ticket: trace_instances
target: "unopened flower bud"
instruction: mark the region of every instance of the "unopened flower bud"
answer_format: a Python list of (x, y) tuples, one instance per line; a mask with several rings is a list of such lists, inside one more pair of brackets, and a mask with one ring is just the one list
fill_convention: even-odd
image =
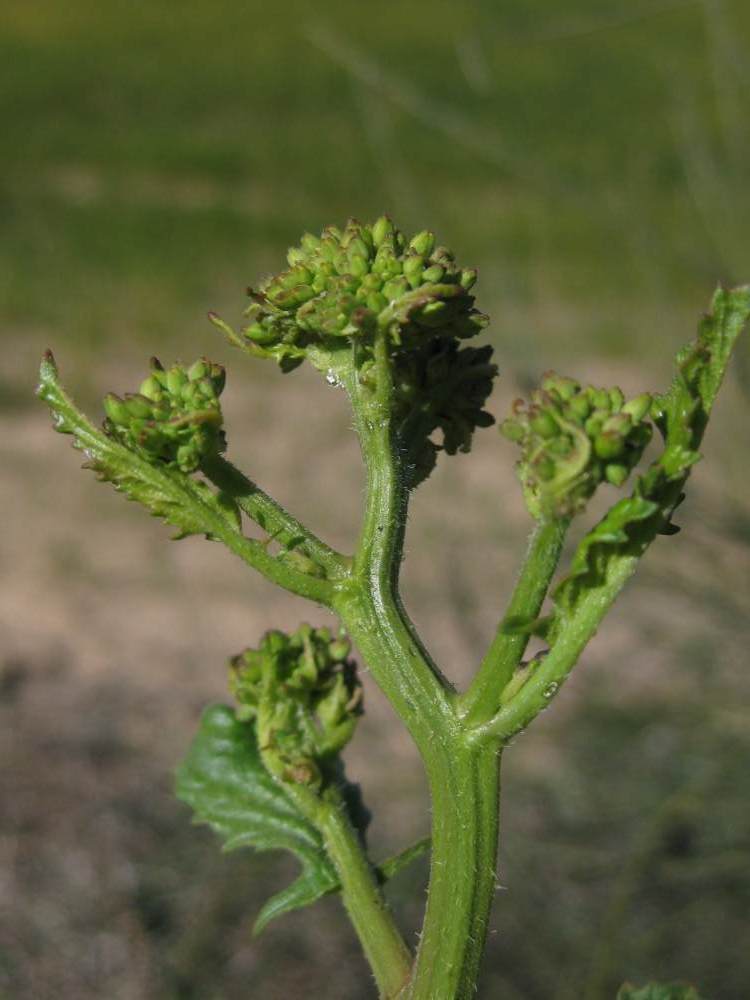
[(328, 765), (350, 740), (362, 710), (362, 690), (356, 675), (356, 667), (349, 657), (350, 645), (344, 636), (332, 640), (330, 630), (303, 625), (295, 633), (269, 632), (264, 636), (258, 648), (246, 650), (230, 660), (230, 685), (239, 704), (238, 717), (255, 719), (262, 756), (268, 770), (283, 781), (318, 786), (327, 780)]
[(393, 224), (387, 216), (382, 216), (372, 225), (372, 237), (375, 247), (379, 247), (387, 237), (393, 234), (394, 228)]
[(583, 508), (601, 482), (621, 486), (639, 459), (651, 436), (651, 426), (643, 421), (650, 406), (643, 396), (626, 410), (620, 389), (581, 388), (578, 381), (549, 372), (543, 377), (540, 389), (532, 393), (530, 405), (518, 400), (513, 404), (513, 417), (501, 427), (506, 436), (520, 444), (522, 453), (518, 468), (529, 510), (536, 518), (572, 516)]
[(106, 418), (104, 431), (125, 446), (153, 461), (176, 466), (185, 472), (194, 472), (204, 459), (221, 452), (225, 446), (221, 410), (218, 398), (224, 386), (224, 368), (201, 358), (187, 370), (178, 364), (165, 371), (158, 360), (152, 359), (150, 375), (142, 382), (140, 394), (127, 394), (124, 399), (111, 394), (103, 399)]
[(652, 396), (648, 393), (644, 393), (626, 402), (622, 407), (622, 412), (630, 415), (635, 424), (642, 420), (648, 415), (652, 405)]
[(409, 243), (409, 248), (416, 253), (426, 257), (430, 256), (435, 246), (435, 235), (429, 231), (425, 230), (413, 237)]

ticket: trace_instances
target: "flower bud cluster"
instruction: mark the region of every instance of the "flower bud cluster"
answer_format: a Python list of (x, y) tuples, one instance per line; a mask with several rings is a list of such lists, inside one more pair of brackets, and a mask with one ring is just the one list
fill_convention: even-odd
[(641, 457), (652, 436), (652, 427), (648, 420), (652, 399), (645, 393), (627, 401), (619, 388), (610, 389), (584, 388), (574, 379), (548, 373), (531, 396), (530, 402), (515, 400), (511, 417), (503, 422), (500, 429), (505, 436), (521, 445), (522, 454), (518, 467), (528, 507), (534, 517), (569, 517), (580, 511), (602, 481), (620, 487)]
[[(415, 487), (431, 473), (441, 449), (451, 455), (461, 452), (469, 452), (474, 430), (478, 427), (488, 427), (494, 423), (494, 417), (483, 408), (492, 388), (497, 369), (491, 361), (492, 347), (488, 345), (476, 348), (470, 346), (460, 347), (455, 340), (433, 340), (416, 352), (402, 352), (396, 356), (394, 398), (413, 466), (409, 486)], [(438, 445), (429, 437), (438, 428), (442, 433), (442, 444)]]
[(325, 763), (337, 755), (352, 737), (362, 708), (362, 689), (356, 674), (356, 665), (349, 657), (351, 644), (342, 636), (333, 636), (328, 628), (314, 628), (305, 624), (292, 634), (275, 631), (266, 632), (258, 648), (245, 650), (230, 661), (230, 687), (239, 704), (238, 718), (256, 720), (259, 744), (266, 766), (281, 779), (307, 785), (320, 785)]
[(462, 339), (473, 336), (486, 325), (487, 318), (474, 309), (474, 297), (469, 293), (476, 279), (476, 271), (458, 267), (450, 250), (436, 245), (433, 234), (424, 230), (409, 240), (384, 216), (368, 226), (351, 219), (343, 230), (330, 225), (318, 237), (308, 234), (288, 254), (289, 269), (249, 291), (253, 302), (246, 313), (248, 322), (241, 332), (255, 352), (276, 358), (287, 371), (301, 362), (308, 344), (341, 338), (358, 338), (379, 328), (388, 330), (394, 343), (410, 347), (426, 337), (438, 336)]
[(205, 458), (221, 453), (225, 447), (222, 415), (219, 398), (225, 383), (225, 372), (223, 366), (201, 359), (188, 368), (177, 364), (166, 370), (155, 357), (151, 362), (150, 374), (142, 383), (138, 393), (119, 396), (110, 393), (104, 400), (105, 418), (104, 429), (107, 434), (150, 459), (175, 466), (187, 473), (194, 472)]

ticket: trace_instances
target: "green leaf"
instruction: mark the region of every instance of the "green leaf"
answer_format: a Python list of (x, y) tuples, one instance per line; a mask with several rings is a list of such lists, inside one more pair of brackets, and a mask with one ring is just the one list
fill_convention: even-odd
[[(231, 708), (215, 704), (204, 712), (198, 733), (177, 773), (177, 797), (193, 809), (196, 822), (208, 824), (223, 840), (225, 852), (251, 846), (261, 851), (286, 849), (295, 854), (302, 866), (302, 873), (292, 884), (269, 900), (261, 909), (253, 931), (259, 934), (270, 921), (289, 911), (309, 905), (321, 897), (339, 889), (340, 883), (336, 870), (326, 854), (322, 838), (315, 826), (300, 810), (281, 784), (265, 770), (258, 750), (254, 726), (249, 722), (240, 722)], [(429, 842), (422, 841), (386, 861), (375, 870), (382, 881), (390, 878), (427, 849)], [(352, 806), (354, 786), (349, 785), (343, 792), (357, 826), (361, 828), (365, 820), (360, 807)]]
[(238, 517), (236, 507), (215, 495), (205, 483), (190, 478), (175, 468), (162, 467), (152, 464), (95, 428), (78, 409), (59, 383), (57, 366), (51, 353), (47, 351), (41, 363), (38, 395), (49, 405), (57, 432), (73, 435), (75, 447), (86, 455), (85, 467), (92, 469), (99, 479), (109, 482), (129, 499), (139, 502), (153, 514), (177, 528), (177, 539), (192, 534), (205, 534), (211, 538), (213, 531), (230, 528), (237, 531)]
[(606, 579), (608, 566), (617, 556), (640, 555), (643, 547), (643, 541), (633, 529), (640, 523), (652, 517), (659, 509), (659, 505), (636, 495), (621, 500), (612, 507), (598, 524), (581, 541), (572, 559), (569, 573), (556, 588), (553, 594), (556, 605), (556, 618), (552, 631), (556, 632), (566, 617), (572, 614), (581, 595), (594, 588)]
[(734, 344), (750, 315), (750, 285), (734, 289), (719, 288), (712, 299), (711, 310), (702, 320), (696, 339), (677, 355), (675, 376), (669, 391), (654, 401), (654, 418), (664, 438), (663, 452), (637, 481), (632, 495), (616, 504), (581, 542), (573, 558), (569, 575), (559, 584), (553, 595), (556, 607), (552, 632), (555, 636), (563, 629), (584, 595), (594, 596), (598, 590), (604, 591), (609, 581), (620, 575), (625, 559), (634, 563), (658, 534), (673, 534), (677, 529), (671, 523), (671, 516), (683, 497), (683, 488), (692, 467), (700, 457), (698, 450)]
[(616, 1000), (701, 1000), (700, 996), (693, 986), (677, 983), (667, 984), (650, 983), (643, 987), (637, 988), (626, 982), (618, 992)]

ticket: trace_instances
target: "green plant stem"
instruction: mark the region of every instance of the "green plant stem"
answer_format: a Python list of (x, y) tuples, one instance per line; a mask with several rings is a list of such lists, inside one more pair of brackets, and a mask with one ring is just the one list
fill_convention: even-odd
[(387, 1000), (398, 997), (410, 977), (412, 956), (394, 922), (371, 868), (348, 819), (342, 802), (329, 794), (326, 802), (318, 808), (317, 824), (324, 839), (327, 851), (340, 876), (343, 901), (374, 974), (381, 996)]
[(589, 590), (581, 599), (574, 613), (566, 622), (565, 627), (540, 665), (509, 703), (501, 708), (490, 721), (474, 730), (475, 738), (496, 737), (506, 741), (524, 729), (550, 702), (575, 665), (581, 653), (596, 631), (600, 623), (635, 570), (643, 553), (624, 555), (612, 560), (606, 579), (602, 584)]
[[(265, 546), (257, 540), (248, 538), (232, 525), (215, 496), (188, 476), (176, 470), (155, 465), (102, 433), (78, 409), (59, 383), (57, 367), (51, 353), (46, 353), (41, 364), (38, 394), (50, 407), (56, 418), (58, 429), (73, 436), (75, 446), (87, 455), (87, 464), (128, 495), (140, 500), (156, 514), (170, 520), (168, 511), (171, 507), (189, 517), (192, 533), (200, 532), (224, 545), (272, 582), (296, 594), (329, 606), (335, 590), (329, 581), (296, 570), (268, 553)], [(138, 493), (131, 493), (128, 484), (134, 483)], [(171, 521), (180, 528), (182, 521)]]
[(424, 761), (433, 802), (433, 842), (430, 882), (424, 928), (412, 982), (403, 995), (416, 1000), (450, 1000), (473, 996), (494, 891), (497, 838), (498, 772), (497, 744), (472, 745), (455, 709), (455, 696), (417, 640), (399, 599), (398, 582), (407, 500), (390, 425), (390, 374), (385, 351), (376, 347), (376, 391), (353, 382), (349, 385), (367, 472), (367, 496), (362, 530), (349, 589), (340, 593), (335, 606), (374, 676), (411, 733)]
[(346, 571), (345, 557), (333, 550), (227, 460), (220, 456), (215, 456), (203, 463), (202, 470), (217, 488), (231, 496), (247, 515), (283, 547), (291, 549), (302, 545), (306, 554), (324, 570), (329, 578), (342, 577)]
[(451, 754), (433, 753), (426, 760), (433, 809), (432, 858), (427, 905), (420, 943), (408, 1000), (467, 1000), (475, 996), (477, 977), (486, 939), (488, 922), (496, 885), (500, 759), (497, 746), (492, 744), (473, 749), (457, 742)]
[(356, 375), (348, 384), (367, 473), (367, 489), (362, 529), (355, 557), (349, 586), (341, 589), (335, 606), (378, 681), (420, 748), (430, 745), (439, 734), (457, 728), (451, 689), (420, 643), (399, 599), (398, 588), (407, 500), (398, 458), (392, 445), (391, 416), (392, 381), (384, 341), (376, 342), (377, 385), (375, 389), (356, 383)]
[(492, 642), (471, 685), (458, 702), (459, 710), (468, 725), (475, 725), (487, 720), (497, 711), (501, 694), (519, 663), (529, 640), (529, 632), (520, 631), (519, 627), (530, 623), (538, 617), (560, 557), (566, 533), (570, 523), (569, 518), (538, 521), (530, 537), (527, 554), (506, 612), (498, 627)]

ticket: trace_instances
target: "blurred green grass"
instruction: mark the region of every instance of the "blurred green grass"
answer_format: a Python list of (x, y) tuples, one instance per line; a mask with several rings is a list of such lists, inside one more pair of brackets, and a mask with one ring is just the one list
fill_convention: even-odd
[[(718, 281), (750, 281), (748, 167), (750, 6), (742, 0), (632, 3), (596, 0), (404, 4), (169, 2), (6, 0), (0, 13), (0, 331), (5, 347), (0, 402), (5, 411), (35, 405), (28, 390), (39, 349), (52, 344), (79, 395), (109, 372), (150, 354), (222, 352), (203, 316), (212, 307), (235, 319), (247, 284), (277, 266), (301, 230), (389, 211), (404, 228), (430, 226), (468, 262), (481, 266), (480, 303), (490, 314), (506, 385), (535, 368), (605, 362), (620, 374), (646, 359), (655, 386)], [(730, 386), (710, 438), (711, 470), (699, 468), (685, 518), (685, 546), (645, 571), (618, 621), (635, 623), (619, 642), (647, 660), (631, 671), (616, 642), (613, 655), (572, 679), (580, 694), (510, 756), (501, 874), (512, 895), (496, 909), (500, 944), (485, 971), (485, 991), (521, 1000), (567, 1000), (584, 987), (598, 1000), (622, 977), (690, 976), (721, 1000), (744, 997), (748, 966), (739, 949), (747, 906), (747, 725), (726, 710), (747, 701), (747, 468), (735, 460), (748, 435)], [(318, 982), (349, 997), (353, 981), (367, 994), (356, 948), (333, 901), (322, 916), (301, 915), (256, 951), (246, 941), (250, 896), (277, 885), (279, 871), (254, 858), (220, 859), (161, 787), (172, 759), (154, 720), (164, 708), (153, 692), (126, 715), (146, 720), (137, 762), (130, 759), (133, 736), (123, 720), (137, 684), (110, 693), (62, 674), (54, 684), (28, 653), (29, 703), (8, 705), (14, 807), (5, 817), (29, 856), (26, 901), (8, 923), (23, 995), (37, 997), (67, 969), (69, 995), (96, 996), (115, 979), (86, 966), (92, 928), (113, 926), (113, 907), (140, 966), (122, 986), (134, 996), (230, 998), (247, 994), (247, 982), (293, 997)], [(477, 660), (486, 631), (497, 584), (488, 567), (517, 541), (515, 521), (497, 519), (498, 477), (463, 481), (466, 464), (445, 494), (454, 509), (471, 495), (496, 552), (457, 532), (441, 508), (412, 546), (434, 585), (412, 595), (423, 618), (468, 630), (466, 660)], [(286, 429), (302, 424), (281, 471), (305, 498), (334, 479), (293, 460), (321, 433), (291, 404)], [(82, 844), (108, 877), (72, 889), (48, 875)], [(73, 591), (98, 556), (34, 579), (34, 615), (45, 594)], [(49, 471), (31, 447), (22, 467), (27, 498), (44, 498)], [(417, 926), (423, 896), (419, 872), (395, 896), (407, 926)], [(88, 586), (113, 604), (125, 571), (106, 560)], [(261, 436), (282, 417), (260, 394), (252, 424)], [(84, 521), (62, 525), (67, 558), (85, 548)], [(80, 827), (76, 795), (95, 804), (99, 826)], [(77, 475), (38, 409), (39, 425), (70, 477)], [(31, 521), (7, 533), (25, 539), (36, 516), (51, 525), (52, 513), (29, 502)], [(114, 625), (87, 595), (83, 609), (104, 633)], [(153, 588), (179, 605), (178, 570)], [(123, 775), (97, 749), (104, 736), (116, 742)], [(279, 440), (253, 459), (261, 468), (285, 451)], [(164, 684), (164, 705), (198, 697)], [(122, 603), (130, 612), (144, 586), (140, 576)], [(714, 766), (705, 793), (689, 776)], [(684, 812), (658, 811), (684, 791)], [(235, 378), (274, 377), (246, 364)], [(437, 494), (428, 492), (414, 519), (418, 526)], [(281, 614), (249, 590), (256, 611)], [(321, 927), (327, 953), (304, 935)], [(460, 565), (474, 589), (460, 598)], [(82, 635), (72, 634), (70, 658), (77, 661)], [(738, 374), (750, 372), (748, 337)], [(589, 690), (597, 666), (609, 678)], [(343, 515), (324, 493), (331, 521)], [(199, 662), (195, 676), (211, 676), (211, 664)], [(87, 789), (105, 787), (104, 805)], [(122, 868), (135, 884), (118, 887)], [(127, 571), (143, 574), (128, 552)]]
[(430, 225), (467, 260), (482, 267), (481, 302), (494, 315), (494, 335), (514, 358), (533, 355), (542, 343), (555, 352), (640, 353), (664, 338), (670, 347), (680, 339), (717, 280), (748, 278), (750, 259), (744, 235), (750, 215), (742, 186), (750, 161), (746, 126), (750, 81), (743, 57), (750, 35), (750, 8), (740, 0), (614, 6), (591, 0), (561, 6), (553, 2), (382, 4), (376, 8), (335, 2), (268, 4), (195, 1), (128, 4), (7, 0), (0, 15), (0, 225), (0, 320), (4, 338), (27, 344), (30, 333), (107, 356), (157, 342), (204, 347), (210, 336), (200, 319), (211, 306), (236, 316), (246, 284), (276, 265), (300, 231), (354, 215), (367, 218), (388, 210), (406, 227)]

